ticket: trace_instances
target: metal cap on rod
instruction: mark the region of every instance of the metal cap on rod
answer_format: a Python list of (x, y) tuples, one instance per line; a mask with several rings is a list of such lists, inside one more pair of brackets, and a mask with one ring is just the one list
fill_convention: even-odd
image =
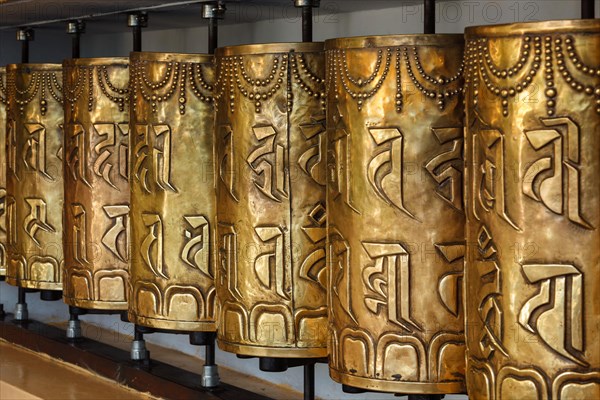
[(313, 42), (313, 16), (312, 7), (320, 7), (320, 0), (294, 0), (294, 6), (302, 9), (302, 42)]
[(581, 0), (581, 18), (584, 19), (594, 19), (595, 17), (595, 0)]
[(68, 34), (73, 35), (72, 40), (72, 58), (80, 58), (80, 37), (82, 33), (85, 33), (85, 22), (81, 20), (73, 20), (67, 22), (67, 26), (66, 31)]
[(148, 27), (148, 16), (147, 12), (137, 12), (128, 14), (127, 25), (132, 28), (133, 32), (133, 51), (142, 51), (142, 45), (141, 28)]
[(435, 34), (435, 0), (424, 0), (424, 34)]
[(21, 42), (21, 51), (22, 49), (21, 58), (21, 63), (29, 63), (29, 42), (34, 40), (34, 31), (30, 28), (18, 28), (16, 32), (16, 40)]
[(204, 3), (202, 6), (202, 18), (209, 20), (208, 45), (208, 53), (213, 55), (218, 45), (218, 20), (223, 19), (226, 9), (224, 2), (218, 1), (220, 2)]

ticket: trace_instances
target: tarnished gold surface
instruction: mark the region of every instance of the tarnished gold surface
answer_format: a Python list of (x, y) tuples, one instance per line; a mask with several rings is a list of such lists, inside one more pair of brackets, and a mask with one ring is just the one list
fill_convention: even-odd
[(463, 139), (462, 66), (463, 38), (459, 35), (403, 35), (338, 39), (326, 41), (327, 65), (327, 163), (328, 167), (327, 220), (329, 283), (329, 336), (330, 376), (339, 383), (371, 390), (401, 393), (459, 393), (464, 391), (464, 331), (461, 295), (464, 249), (464, 214), (462, 197)]
[(468, 212), (467, 235), (469, 249), (466, 265), (465, 285), (467, 340), (467, 380), (469, 396), (473, 399), (596, 399), (600, 397), (600, 72), (600, 20), (587, 21), (555, 21), (467, 29), (466, 59), (468, 68), (466, 151), (468, 162), (466, 179)]
[(127, 309), (129, 203), (128, 164), (129, 126), (128, 87), (129, 71), (127, 58), (98, 58), (88, 59), (65, 60), (63, 64), (65, 110), (65, 176), (64, 239), (65, 277), (63, 295), (66, 304), (83, 308), (123, 310)]
[(6, 133), (6, 104), (7, 100), (6, 77), (6, 71), (3, 66), (0, 70), (0, 161), (0, 244), (0, 276), (6, 276), (6, 270), (7, 257), (6, 250), (6, 211), (5, 207), (6, 191)]
[(222, 349), (239, 354), (267, 357), (318, 357), (326, 355), (326, 336), (325, 201), (325, 154), (324, 59), (322, 43), (278, 43), (274, 44), (240, 46), (218, 49), (216, 57), (218, 82), (215, 93), (217, 106), (216, 130), (217, 235), (219, 255), (216, 283), (220, 308), (218, 342)]
[(7, 230), (7, 283), (25, 288), (49, 290), (61, 290), (63, 270), (62, 218), (63, 196), (63, 131), (62, 82), (61, 64), (12, 64), (7, 66), (8, 103), (7, 108), (7, 196), (6, 200)]
[(134, 323), (155, 328), (191, 331), (215, 331), (215, 302), (214, 274), (216, 254), (214, 245), (215, 223), (215, 205), (213, 163), (213, 109), (212, 88), (214, 77), (213, 56), (194, 54), (132, 53), (130, 58), (131, 68), (130, 84), (132, 105), (130, 127), (131, 239), (131, 298), (129, 304), (129, 318)]

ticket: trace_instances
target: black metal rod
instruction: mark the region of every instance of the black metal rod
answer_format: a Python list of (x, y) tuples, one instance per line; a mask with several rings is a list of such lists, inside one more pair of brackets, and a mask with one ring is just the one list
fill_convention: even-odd
[(302, 42), (313, 42), (313, 17), (312, 6), (302, 6)]
[(210, 54), (214, 54), (216, 49), (218, 45), (218, 19), (216, 18), (209, 18), (208, 35), (208, 42), (209, 40), (208, 47), (209, 45), (208, 52)]
[(315, 400), (315, 363), (309, 363), (304, 365), (304, 400)]
[(29, 63), (29, 40), (24, 40), (22, 41), (21, 42), (21, 63)]
[(435, 34), (435, 0), (424, 0), (424, 34)]
[(581, 0), (581, 18), (584, 19), (594, 19), (595, 17), (595, 0)]
[(139, 25), (132, 27), (133, 31), (133, 51), (138, 52), (142, 51), (142, 27)]
[(143, 334), (136, 324), (134, 327), (134, 340), (138, 341), (144, 340)]
[(209, 339), (209, 341), (205, 347), (205, 365), (209, 366), (214, 365), (215, 365), (216, 361), (215, 352), (215, 345), (216, 335), (213, 334)]
[[(18, 304), (24, 304), (26, 301), (26, 292), (25, 288), (19, 287), (18, 288)], [(23, 63), (27, 63), (29, 61), (24, 61), (22, 60)]]
[(78, 32), (73, 34), (72, 41), (72, 58), (77, 59), (75, 58), (80, 58), (80, 33)]

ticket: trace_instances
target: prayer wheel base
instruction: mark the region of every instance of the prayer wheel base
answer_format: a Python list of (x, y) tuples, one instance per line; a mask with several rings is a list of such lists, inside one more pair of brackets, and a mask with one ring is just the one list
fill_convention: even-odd
[(459, 394), (466, 393), (466, 389), (463, 383), (459, 382), (431, 383), (407, 382), (403, 382), (385, 381), (377, 379), (371, 379), (359, 377), (338, 372), (330, 369), (330, 377), (337, 382), (350, 387), (358, 389), (364, 389), (370, 391), (397, 393), (405, 394)]
[(19, 279), (12, 277), (7, 276), (6, 281), (9, 285), (21, 287), (25, 289), (43, 290), (56, 291), (62, 291), (62, 283), (44, 282), (27, 280)]
[(43, 301), (57, 301), (62, 299), (62, 290), (46, 290), (42, 289), (40, 292), (40, 299)]
[(216, 326), (214, 322), (202, 322), (180, 321), (168, 320), (139, 316), (129, 312), (128, 315), (129, 322), (145, 327), (161, 330), (191, 332), (216, 332)]
[(218, 346), (221, 350), (245, 356), (273, 358), (318, 358), (327, 357), (327, 348), (287, 348), (283, 347), (279, 348), (272, 347), (268, 348), (255, 346), (251, 346), (229, 343), (219, 339), (217, 340)]
[(93, 312), (94, 310), (109, 311), (114, 311), (115, 314), (128, 310), (128, 306), (127, 302), (119, 302), (109, 301), (111, 302), (89, 300), (77, 299), (69, 297), (63, 297), (64, 302), (71, 307), (74, 307), (89, 310)]

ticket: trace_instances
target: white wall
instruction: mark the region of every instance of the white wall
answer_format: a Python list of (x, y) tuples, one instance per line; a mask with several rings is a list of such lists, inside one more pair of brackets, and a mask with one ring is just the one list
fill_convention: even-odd
[[(322, 10), (315, 15), (314, 40), (323, 40), (331, 37), (381, 34), (417, 33), (422, 31), (422, 9), (420, 1), (368, 1), (376, 10), (342, 13), (346, 2), (322, 0)], [(493, 1), (463, 1), (440, 1), (437, 6), (437, 32), (442, 33), (462, 33), (466, 26), (524, 21), (556, 19), (573, 19), (579, 17), (579, 0)], [(253, 16), (254, 22), (235, 24), (224, 24), (220, 30), (220, 45), (228, 45), (277, 41), (297, 41), (300, 35), (300, 24), (293, 9), (277, 7), (263, 8), (236, 5), (231, 7), (227, 17), (229, 21)], [(206, 51), (207, 28), (194, 28), (159, 30), (151, 30), (153, 15), (150, 15), (150, 28), (144, 31), (143, 44), (145, 51), (196, 52)], [(84, 35), (82, 41), (82, 57), (123, 56), (128, 54), (131, 44), (131, 33), (94, 34), (90, 32)], [(40, 29), (31, 47), (31, 62), (59, 62), (70, 54), (70, 41), (62, 31)], [(288, 385), (302, 391), (302, 369), (295, 368), (279, 374), (258, 372), (257, 360), (239, 360), (233, 355), (217, 351), (217, 363), (268, 380), (276, 384)], [(348, 395), (343, 393), (340, 386), (329, 379), (326, 366), (318, 365), (316, 373), (317, 396), (326, 399), (393, 399), (392, 394)], [(28, 296), (30, 317), (39, 321), (58, 322), (68, 319), (67, 307), (60, 302), (41, 302), (36, 294)], [(174, 335), (154, 334), (148, 336), (148, 341), (201, 356), (202, 348), (191, 346), (187, 343), (187, 337)], [(14, 39), (14, 32), (0, 31), (0, 64), (19, 61), (19, 48)], [(84, 320), (130, 335), (133, 330), (131, 324), (121, 323), (117, 317), (105, 316), (84, 316)], [(8, 311), (12, 310), (17, 296), (15, 288), (0, 283), (0, 300)], [(596, 0), (596, 8), (598, 17), (600, 10), (600, 1)], [(463, 398), (465, 396), (448, 396), (449, 400)]]

